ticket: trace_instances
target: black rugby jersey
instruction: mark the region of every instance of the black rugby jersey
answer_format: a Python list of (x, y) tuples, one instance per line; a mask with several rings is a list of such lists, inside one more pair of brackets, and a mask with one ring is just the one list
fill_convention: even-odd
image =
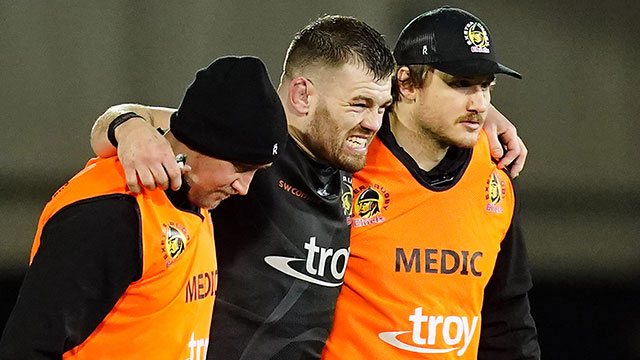
[(219, 267), (219, 284), (214, 311), (207, 359), (315, 359), (319, 357), (332, 325), (336, 301), (342, 282), (349, 250), (349, 216), (351, 209), (351, 175), (311, 160), (290, 137), (284, 154), (269, 168), (257, 172), (246, 196), (234, 196), (224, 201), (212, 212)]

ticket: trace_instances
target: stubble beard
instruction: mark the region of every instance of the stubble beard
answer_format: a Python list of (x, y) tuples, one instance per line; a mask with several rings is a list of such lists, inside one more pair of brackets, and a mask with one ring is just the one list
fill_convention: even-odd
[(318, 159), (323, 160), (334, 168), (352, 173), (354, 173), (362, 169), (366, 162), (366, 154), (360, 155), (350, 155), (345, 153), (345, 144), (347, 136), (342, 135), (340, 130), (336, 125), (325, 106), (321, 106), (315, 114), (315, 118), (311, 120), (309, 133), (306, 137), (309, 149)]

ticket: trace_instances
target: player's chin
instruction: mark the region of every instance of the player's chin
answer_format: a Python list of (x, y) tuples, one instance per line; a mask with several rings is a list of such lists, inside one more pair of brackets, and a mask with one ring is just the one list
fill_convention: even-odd
[(352, 173), (354, 173), (360, 170), (365, 166), (366, 160), (366, 154), (350, 155), (342, 155), (338, 161), (338, 166), (334, 166), (340, 169)]
[(205, 196), (199, 196), (189, 197), (190, 202), (198, 207), (210, 210), (216, 208), (224, 199), (229, 196), (222, 196), (216, 193)]
[(480, 130), (472, 132), (466, 132), (463, 134), (461, 134), (454, 139), (451, 139), (451, 144), (457, 147), (462, 148), (470, 148), (474, 147), (478, 140), (480, 132)]

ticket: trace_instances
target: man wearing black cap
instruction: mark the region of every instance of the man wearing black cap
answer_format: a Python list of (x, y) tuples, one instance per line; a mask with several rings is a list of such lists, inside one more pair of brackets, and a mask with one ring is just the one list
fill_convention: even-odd
[[(215, 307), (209, 351), (209, 359), (305, 359), (318, 358), (332, 324), (334, 307), (345, 269), (349, 248), (349, 216), (351, 212), (351, 180), (349, 172), (357, 171), (364, 165), (368, 147), (381, 123), (384, 110), (390, 102), (390, 76), (394, 68), (393, 59), (380, 34), (356, 19), (339, 16), (326, 16), (315, 21), (297, 34), (288, 51), (279, 89), (289, 124), (290, 140), (285, 155), (268, 170), (258, 173), (247, 197), (226, 202), (213, 213), (220, 268), (220, 285)], [(143, 184), (168, 184), (166, 170), (171, 173), (172, 157), (155, 145), (153, 153), (130, 156), (137, 149), (149, 149), (148, 144), (158, 144), (157, 136), (149, 125), (138, 119), (118, 129), (119, 151), (134, 170), (132, 187), (138, 187), (135, 170)], [(121, 105), (108, 110), (95, 124), (91, 143), (100, 156), (112, 156), (116, 150), (106, 139), (104, 128), (118, 113), (134, 110), (155, 126), (166, 127), (170, 109), (144, 107), (137, 105)], [(172, 176), (171, 186), (176, 185)]]
[(354, 207), (369, 203), (372, 190), (385, 200), (374, 213), (354, 214), (351, 238), (351, 255), (336, 310), (334, 327), (323, 352), (323, 359), (540, 359), (540, 352), (527, 294), (532, 285), (519, 221), (517, 200), (512, 179), (492, 161), (486, 135), (481, 131), (490, 105), (490, 96), (497, 72), (521, 78), (520, 74), (496, 61), (494, 40), (485, 24), (475, 16), (463, 10), (445, 7), (430, 11), (417, 17), (405, 27), (395, 46), (394, 55), (398, 65), (392, 89), (394, 101), (376, 138), (370, 147), (367, 165), (353, 177)]
[[(181, 156), (191, 170), (185, 178), (186, 184), (178, 191), (155, 189), (135, 194), (127, 190), (123, 169), (117, 158), (91, 160), (85, 168), (56, 192), (42, 213), (33, 246), (31, 260), (18, 300), (7, 324), (0, 345), (0, 359), (202, 359), (206, 354), (218, 274), (211, 221), (208, 210), (216, 207), (221, 201), (234, 194), (246, 195), (256, 170), (269, 166), (283, 150), (287, 139), (287, 128), (284, 109), (261, 61), (251, 57), (227, 57), (218, 59), (197, 74), (195, 80), (187, 90), (179, 109), (171, 118), (171, 130), (165, 136), (173, 151)], [(251, 86), (240, 100), (227, 95), (239, 78)], [(137, 116), (126, 112), (115, 123)], [(230, 111), (221, 107), (233, 105), (242, 111)]]
[[(209, 359), (318, 359), (332, 325), (334, 310), (349, 252), (349, 216), (351, 212), (351, 173), (364, 165), (367, 148), (379, 128), (384, 110), (391, 102), (391, 76), (395, 65), (391, 52), (378, 32), (357, 19), (341, 16), (325, 16), (313, 22), (298, 33), (289, 47), (278, 92), (286, 110), (290, 137), (283, 156), (269, 170), (257, 173), (248, 196), (227, 200), (212, 213), (220, 273), (208, 354)], [(155, 126), (166, 127), (171, 109), (124, 105), (109, 109), (94, 126), (93, 146), (102, 141), (112, 152), (99, 151), (99, 155), (112, 155), (116, 149), (106, 141), (105, 129), (115, 115), (134, 110)], [(113, 133), (121, 144), (117, 151), (130, 147), (135, 135), (135, 144), (152, 142), (157, 136), (150, 129), (135, 131), (136, 126), (149, 126), (137, 118), (117, 127)], [(164, 164), (144, 175), (158, 179), (171, 164)]]

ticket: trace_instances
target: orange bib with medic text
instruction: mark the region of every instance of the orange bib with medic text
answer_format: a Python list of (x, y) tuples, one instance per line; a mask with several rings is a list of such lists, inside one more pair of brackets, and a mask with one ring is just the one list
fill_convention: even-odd
[(205, 359), (214, 299), (217, 286), (217, 267), (211, 220), (208, 211), (200, 210), (200, 214), (186, 212), (174, 207), (163, 190), (145, 191), (138, 195), (127, 192), (122, 168), (117, 157), (106, 159), (94, 159), (55, 194), (42, 213), (32, 250), (31, 259), (37, 252), (43, 227), (51, 217), (64, 207), (78, 201), (103, 195), (126, 193), (135, 197), (140, 210), (143, 266), (141, 278), (129, 286), (109, 313), (85, 341), (63, 354), (63, 359), (149, 359), (160, 360)]
[(509, 177), (491, 161), (487, 139), (482, 133), (468, 166), (460, 180), (450, 189), (438, 192), (430, 190), (418, 183), (402, 163), (376, 138), (370, 148), (366, 167), (354, 175), (353, 184), (354, 197), (351, 250), (342, 290), (338, 299), (334, 326), (323, 354), (324, 359), (477, 359), (484, 289), (492, 274), (501, 242), (509, 228), (514, 209), (514, 193)]

